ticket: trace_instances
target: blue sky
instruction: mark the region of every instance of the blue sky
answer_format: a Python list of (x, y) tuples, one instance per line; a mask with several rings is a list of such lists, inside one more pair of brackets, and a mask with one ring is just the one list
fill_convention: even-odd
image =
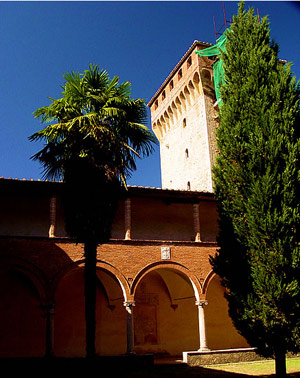
[[(50, 103), (48, 97), (59, 98), (61, 93), (60, 85), (64, 82), (62, 75), (69, 71), (83, 72), (90, 63), (95, 63), (108, 71), (111, 77), (118, 75), (121, 81), (129, 80), (132, 84), (132, 96), (142, 98), (149, 101), (169, 73), (195, 40), (215, 43), (213, 15), (218, 29), (224, 22), (223, 1), (164, 1), (104, 2), (100, 1), (84, 2), (24, 2), (12, 1), (0, 3), (0, 45), (1, 57), (0, 61), (1, 79), (0, 106), (0, 176), (16, 178), (40, 179), (43, 173), (39, 164), (30, 160), (30, 156), (40, 149), (41, 145), (28, 141), (28, 136), (41, 128), (39, 121), (34, 119), (32, 114), (34, 110)], [(252, 6), (261, 16), (268, 15), (271, 23), (271, 36), (280, 46), (280, 58), (294, 62), (293, 71), (296, 77), (300, 80), (300, 8), (298, 2), (247, 1), (246, 8)], [(138, 162), (138, 168), (128, 183), (132, 185), (151, 186), (160, 187), (160, 171), (159, 148), (151, 157)], [(238, 2), (224, 1), (227, 20), (237, 13)], [(147, 124), (150, 128), (150, 110)]]

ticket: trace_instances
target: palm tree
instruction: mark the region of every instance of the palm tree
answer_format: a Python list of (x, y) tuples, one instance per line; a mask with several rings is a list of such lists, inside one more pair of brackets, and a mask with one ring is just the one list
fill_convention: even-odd
[(118, 76), (110, 80), (107, 72), (96, 65), (89, 65), (89, 69), (82, 74), (73, 72), (63, 75), (65, 81), (61, 98), (52, 101), (50, 105), (38, 109), (33, 113), (46, 127), (30, 136), (29, 141), (43, 141), (46, 145), (31, 158), (43, 164), (44, 178), (64, 181), (64, 194), (62, 200), (65, 216), (67, 233), (78, 243), (84, 243), (85, 267), (85, 305), (86, 327), (86, 357), (95, 357), (95, 336), (96, 272), (97, 245), (108, 241), (117, 203), (126, 185), (126, 180), (136, 168), (136, 157), (147, 156), (153, 151), (153, 143), (157, 143), (154, 136), (145, 125), (146, 117), (146, 106), (144, 100), (131, 98), (130, 93), (131, 87), (129, 82), (119, 83)]

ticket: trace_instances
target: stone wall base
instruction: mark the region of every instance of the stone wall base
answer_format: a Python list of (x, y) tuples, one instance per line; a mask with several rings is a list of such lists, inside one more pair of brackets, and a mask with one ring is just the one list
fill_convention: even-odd
[(183, 352), (183, 362), (187, 363), (190, 366), (196, 366), (207, 365), (228, 363), (260, 360), (265, 359), (260, 356), (255, 352), (256, 348), (239, 348), (235, 349), (214, 350), (202, 351), (191, 351)]

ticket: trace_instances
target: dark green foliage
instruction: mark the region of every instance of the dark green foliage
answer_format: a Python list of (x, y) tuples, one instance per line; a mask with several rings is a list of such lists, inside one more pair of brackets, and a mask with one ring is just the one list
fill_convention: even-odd
[(218, 205), (220, 220), (220, 229), (218, 237), (219, 250), (215, 257), (211, 259), (214, 271), (221, 277), (229, 304), (229, 312), (236, 327), (252, 346), (256, 346), (262, 355), (271, 356), (299, 350), (300, 343), (300, 197), (299, 88), (291, 74), (290, 65), (279, 62), (277, 46), (270, 42), (268, 22), (266, 18), (259, 20), (251, 8), (246, 14), (242, 3), (227, 36), (226, 51), (222, 53), (224, 68), (225, 82), (221, 90), (222, 106), (220, 110), (220, 123), (217, 133), (219, 153), (214, 171), (215, 193)]

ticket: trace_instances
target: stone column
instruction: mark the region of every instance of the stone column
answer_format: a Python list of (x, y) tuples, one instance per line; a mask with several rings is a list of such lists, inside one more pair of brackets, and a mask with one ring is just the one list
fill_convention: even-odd
[(130, 240), (131, 238), (131, 199), (129, 198), (128, 197), (125, 201), (125, 240)]
[(133, 301), (126, 301), (125, 300), (124, 305), (126, 309), (127, 319), (127, 354), (134, 354), (134, 329), (133, 310), (134, 305), (135, 307), (135, 302)]
[(49, 234), (49, 238), (51, 238), (55, 237), (55, 233), (56, 215), (56, 197), (54, 196), (50, 198), (50, 223)]
[(199, 328), (199, 332), (200, 346), (199, 351), (207, 351), (209, 350), (207, 346), (206, 337), (205, 321), (204, 306), (208, 304), (209, 303), (205, 300), (200, 300), (195, 303), (198, 307), (198, 314)]
[(55, 305), (53, 302), (50, 302), (45, 305), (46, 326), (46, 351), (45, 356), (48, 357), (53, 357), (54, 355), (53, 349), (54, 343), (54, 315), (55, 315), (54, 311)]
[(194, 226), (195, 238), (195, 242), (201, 242), (200, 225), (200, 219), (199, 204), (193, 204), (193, 216)]

